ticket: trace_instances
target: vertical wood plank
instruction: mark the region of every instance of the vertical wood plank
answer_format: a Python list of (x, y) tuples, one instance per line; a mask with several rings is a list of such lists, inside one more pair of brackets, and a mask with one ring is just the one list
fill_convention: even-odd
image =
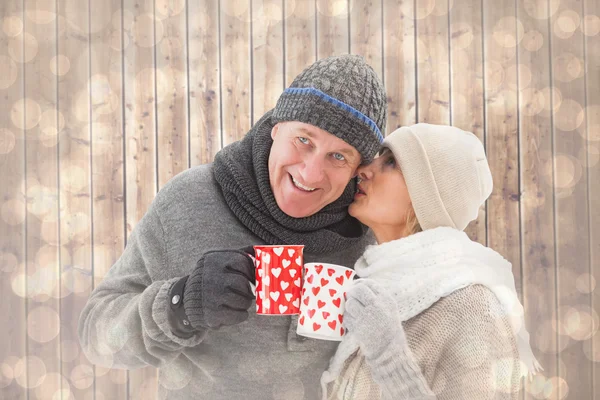
[(587, 123), (584, 116), (585, 98), (584, 40), (582, 31), (578, 28), (583, 11), (582, 2), (578, 0), (562, 0), (550, 21), (553, 34), (551, 38), (551, 60), (553, 85), (560, 91), (562, 100), (554, 115), (554, 154), (556, 230), (558, 281), (559, 371), (559, 377), (565, 380), (558, 388), (558, 398), (566, 396), (570, 399), (592, 399), (592, 363), (585, 355), (584, 348), (588, 341), (593, 323), (586, 315), (591, 315), (591, 294), (586, 290), (581, 290), (578, 283), (582, 276), (588, 276), (590, 272), (590, 242), (586, 239), (589, 235), (588, 195), (585, 141)]
[(425, 122), (435, 124), (450, 124), (450, 89), (449, 30), (448, 16), (449, 1), (425, 1), (416, 3), (417, 49), (418, 111), (417, 118), (418, 122)]
[(221, 97), (220, 93), (219, 34), (219, 0), (210, 0), (199, 2), (188, 2), (188, 25), (189, 83), (190, 91), (189, 95), (190, 139), (191, 166), (204, 164), (212, 161), (216, 153), (221, 147), (221, 124), (220, 115)]
[[(90, 68), (92, 79), (91, 129), (92, 145), (92, 205), (93, 225), (92, 238), (93, 286), (99, 284), (109, 269), (117, 260), (123, 251), (125, 238), (124, 201), (123, 106), (122, 55), (123, 47), (131, 45), (122, 34), (123, 14), (120, 0), (111, 0), (104, 2), (90, 1), (91, 29), (91, 49)], [(127, 399), (127, 371), (95, 366), (95, 398), (113, 399), (118, 400)]]
[(316, 42), (317, 50), (317, 58), (319, 59), (331, 56), (346, 54), (350, 53), (349, 42), (349, 17), (348, 0), (316, 0), (317, 12)]
[[(159, 189), (176, 174), (188, 168), (188, 146), (189, 148), (187, 97), (188, 93), (187, 72), (187, 35), (186, 12), (186, 0), (155, 0), (155, 34), (157, 103), (158, 155), (158, 185)], [(158, 32), (163, 32), (163, 36), (159, 36)]]
[[(600, 284), (600, 136), (600, 7), (599, 1), (589, 0), (583, 1), (584, 13), (581, 29), (584, 33), (585, 47), (586, 93), (587, 160), (589, 193), (589, 222), (590, 232), (589, 236), (591, 268), (589, 282), (584, 279), (584, 285), (587, 290), (592, 290), (592, 307), (596, 312), (600, 312), (600, 292), (598, 288)], [(591, 340), (584, 343), (584, 351), (587, 358), (594, 362), (593, 367), (593, 398), (598, 397), (600, 390), (600, 366), (596, 363), (600, 362), (600, 334), (597, 330)]]
[(286, 17), (284, 24), (285, 46), (285, 87), (289, 86), (297, 75), (310, 65), (316, 61), (316, 4), (312, 1), (284, 2), (284, 14)]
[[(521, 241), (523, 268), (523, 301), (526, 325), (529, 329), (531, 346), (544, 370), (531, 382), (525, 379), (524, 398), (534, 400), (543, 395), (544, 385), (547, 380), (558, 375), (557, 350), (557, 334), (551, 323), (556, 319), (556, 297), (557, 291), (555, 254), (553, 177), (552, 170), (552, 105), (550, 71), (550, 50), (549, 41), (551, 33), (548, 28), (548, 8), (545, 2), (519, 3), (517, 11), (518, 19), (523, 25), (523, 36), (518, 45), (519, 132), (520, 162), (522, 236)], [(548, 399), (559, 399), (555, 391)]]
[[(59, 125), (57, 115), (57, 79), (49, 67), (57, 55), (57, 32), (56, 1), (43, 2), (25, 2), (25, 12), (23, 36), (23, 48), (8, 48), (15, 54), (22, 54), (24, 64), (25, 81), (24, 123), (26, 142), (26, 196), (36, 207), (29, 207), (26, 219), (27, 317), (27, 360), (23, 360), (16, 368), (25, 386), (29, 388), (28, 398), (44, 397), (46, 393), (56, 393), (65, 384), (69, 386), (61, 377), (61, 371), (69, 380), (70, 371), (61, 370), (61, 339), (67, 339), (66, 328), (60, 324), (62, 292), (59, 251), (60, 241), (60, 222), (64, 214), (59, 209), (59, 195), (57, 139)], [(12, 114), (13, 122), (20, 119), (18, 115)]]
[[(484, 144), (484, 114), (482, 26), (481, 0), (457, 1), (450, 11), (450, 44), (451, 52), (450, 56), (451, 72), (451, 115), (452, 125), (474, 133)], [(476, 220), (469, 224), (466, 231), (471, 239), (480, 243), (486, 244), (485, 227), (485, 208), (482, 207)]]
[[(69, 342), (78, 342), (77, 327), (78, 318), (92, 290), (92, 247), (91, 236), (92, 226), (90, 166), (91, 139), (90, 132), (91, 119), (90, 108), (101, 91), (96, 89), (103, 83), (100, 79), (91, 79), (90, 74), (90, 53), (89, 42), (91, 30), (88, 1), (58, 0), (59, 15), (63, 17), (59, 21), (58, 51), (70, 64), (69, 72), (59, 77), (58, 88), (59, 113), (64, 117), (65, 126), (59, 144), (60, 224), (61, 305), (61, 339)], [(72, 357), (67, 346), (62, 349), (62, 373), (69, 380), (72, 395), (76, 398), (93, 396), (94, 370), (92, 366), (82, 353), (77, 357)], [(114, 109), (118, 108), (119, 104), (113, 104)]]
[(25, 286), (26, 282), (25, 251), (25, 222), (27, 210), (24, 188), (25, 170), (24, 89), (24, 79), (23, 56), (17, 50), (23, 48), (23, 0), (8, 0), (0, 4), (0, 14), (4, 29), (0, 33), (0, 114), (4, 116), (0, 121), (0, 315), (10, 318), (12, 328), (3, 330), (1, 335), (0, 360), (3, 370), (9, 373), (0, 374), (0, 397), (21, 400), (27, 400), (27, 393), (23, 385), (25, 376), (16, 376), (17, 363), (26, 356), (26, 339), (27, 341)]
[(222, 0), (220, 12), (221, 28), (221, 63), (224, 67), (221, 72), (222, 84), (223, 147), (242, 138), (247, 132), (251, 125), (251, 92), (250, 31), (250, 0)]
[(252, 58), (253, 62), (252, 69), (252, 98), (253, 110), (252, 123), (258, 121), (266, 111), (273, 109), (283, 89), (283, 61), (284, 57), (283, 50), (283, 0), (252, 0)]
[[(154, 8), (153, 1), (133, 0), (124, 0), (123, 9), (124, 41), (130, 43), (124, 50), (124, 86), (125, 108), (124, 112), (125, 124), (126, 215), (126, 236), (129, 236), (133, 228), (143, 216), (154, 198), (157, 189), (156, 142), (156, 119), (155, 108), (156, 102), (154, 48), (155, 39)], [(128, 382), (123, 380), (120, 375), (110, 376), (118, 383), (129, 384), (129, 399), (155, 399), (158, 388), (157, 370), (153, 367), (147, 367), (143, 369), (128, 372)], [(157, 31), (155, 35), (163, 37), (163, 31)]]
[(516, 84), (517, 68), (516, 50), (522, 26), (516, 19), (515, 1), (510, 0), (496, 2), (484, 1), (483, 6), (485, 99), (486, 152), (494, 179), (494, 189), (487, 204), (487, 245), (497, 251), (512, 263), (518, 294), (521, 281), (519, 202), (518, 120), (517, 88)]
[(350, 49), (352, 54), (362, 55), (366, 61), (375, 71), (378, 75), (380, 79), (383, 79), (382, 28), (382, 0), (350, 0)]
[(387, 96), (387, 132), (390, 133), (400, 127), (416, 123), (416, 97), (417, 91), (415, 37), (415, 2), (411, 0), (396, 0), (394, 1), (385, 1), (383, 5), (384, 27), (383, 43), (384, 47), (384, 79)]

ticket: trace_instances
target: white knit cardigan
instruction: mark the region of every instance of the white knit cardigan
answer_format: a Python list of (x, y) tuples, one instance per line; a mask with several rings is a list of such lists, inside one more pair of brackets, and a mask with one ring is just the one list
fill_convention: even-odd
[[(399, 240), (369, 247), (355, 265), (358, 277), (376, 280), (393, 294), (407, 335), (407, 359), (396, 357), (394, 361), (401, 365), (387, 365), (388, 371), (374, 371), (374, 376), (390, 376), (389, 382), (378, 382), (384, 389), (383, 393), (398, 400), (408, 392), (402, 388), (404, 381), (407, 389), (412, 382), (405, 373), (409, 365), (418, 365), (432, 391), (447, 399), (479, 399), (498, 391), (510, 397), (488, 397), (493, 398), (510, 398), (520, 387), (520, 377), (528, 372), (534, 374), (540, 367), (531, 351), (528, 334), (523, 321), (523, 309), (516, 294), (511, 264), (494, 251), (470, 240), (465, 233), (451, 228), (442, 227), (421, 232)], [(357, 342), (349, 333), (338, 349), (322, 379), (325, 390), (324, 396), (331, 399), (354, 398), (371, 399), (378, 391), (368, 384), (371, 366), (359, 354)], [(440, 391), (440, 380), (443, 375), (445, 390)], [(466, 397), (465, 392), (474, 392), (473, 397)], [(459, 397), (452, 397), (451, 393), (460, 393)], [(352, 391), (354, 397), (344, 397)], [(430, 325), (424, 325), (422, 321), (429, 321)]]

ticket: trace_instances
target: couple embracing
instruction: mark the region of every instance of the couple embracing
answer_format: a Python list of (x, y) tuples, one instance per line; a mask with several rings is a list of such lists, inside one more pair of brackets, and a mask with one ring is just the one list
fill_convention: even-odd
[[(494, 399), (517, 399), (522, 377), (540, 368), (531, 351), (510, 263), (495, 251), (470, 240), (463, 230), (473, 220), (492, 191), (492, 178), (482, 143), (474, 134), (453, 127), (424, 124), (402, 127), (384, 137), (387, 98), (381, 81), (361, 56), (346, 55), (321, 59), (303, 71), (281, 95), (274, 109), (266, 113), (240, 141), (227, 146), (216, 155), (214, 162), (182, 172), (163, 187), (130, 236), (124, 252), (90, 296), (79, 320), (79, 336), (83, 351), (92, 363), (114, 368), (134, 369), (151, 365), (159, 369), (158, 399)], [(306, 338), (297, 334), (298, 316), (272, 318), (255, 315), (252, 285), (255, 276), (252, 245), (304, 245), (304, 262), (328, 262), (353, 268), (359, 278), (348, 293), (343, 321), (346, 333), (340, 343)]]

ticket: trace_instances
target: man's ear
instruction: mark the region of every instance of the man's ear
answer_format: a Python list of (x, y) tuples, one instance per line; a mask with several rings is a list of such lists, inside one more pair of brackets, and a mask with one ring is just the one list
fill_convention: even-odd
[(277, 133), (279, 129), (281, 122), (280, 122), (276, 124), (272, 127), (271, 136), (272, 140), (274, 140)]

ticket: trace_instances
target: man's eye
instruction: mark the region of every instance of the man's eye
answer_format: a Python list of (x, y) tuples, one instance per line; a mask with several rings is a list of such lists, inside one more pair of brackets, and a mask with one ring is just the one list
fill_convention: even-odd
[(395, 166), (396, 165), (396, 161), (394, 157), (392, 156), (391, 156), (385, 161), (385, 165)]
[(338, 153), (334, 153), (333, 156), (337, 161), (345, 161), (345, 157), (342, 154)]
[(298, 137), (298, 140), (303, 144), (309, 144), (309, 139), (308, 139), (304, 137)]

